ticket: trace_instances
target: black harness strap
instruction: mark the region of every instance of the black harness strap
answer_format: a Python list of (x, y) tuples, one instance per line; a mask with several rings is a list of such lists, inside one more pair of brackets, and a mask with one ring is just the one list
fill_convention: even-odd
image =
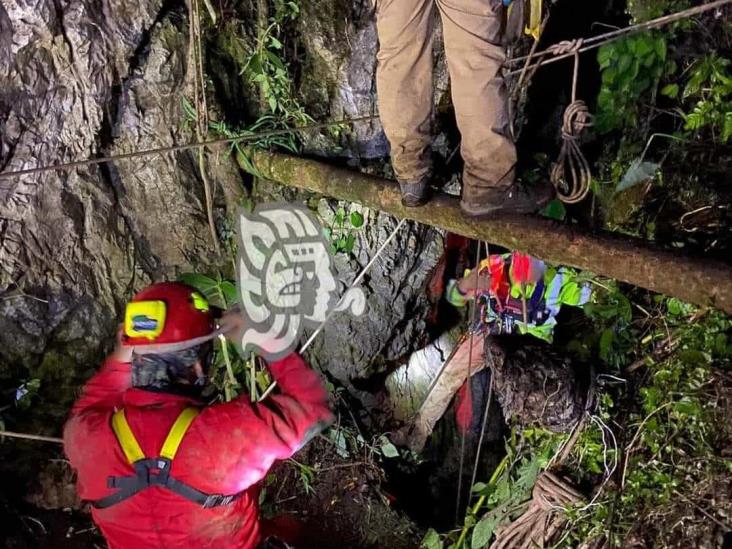
[(153, 486), (163, 487), (205, 508), (211, 508), (230, 504), (240, 498), (242, 493), (232, 495), (208, 494), (179, 481), (170, 475), (171, 460), (160, 457), (141, 460), (134, 463), (135, 475), (122, 477), (108, 476), (107, 487), (119, 489), (113, 494), (92, 502), (92, 506), (98, 509), (104, 509), (121, 502), (146, 489)]

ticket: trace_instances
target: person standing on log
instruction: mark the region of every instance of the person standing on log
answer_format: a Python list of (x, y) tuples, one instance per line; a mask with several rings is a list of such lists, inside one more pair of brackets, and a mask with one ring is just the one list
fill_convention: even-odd
[(200, 400), (211, 360), (213, 338), (220, 334), (230, 337), (240, 332), (243, 320), (238, 312), (224, 314), (215, 330), (213, 312), (201, 294), (181, 283), (160, 283), (139, 292), (127, 306), (123, 330), (115, 351), (86, 385), (64, 428), (64, 446), (71, 465), (77, 472), (77, 487), (81, 498), (91, 502), (93, 518), (112, 549), (141, 548), (202, 548), (207, 547), (247, 549), (281, 547), (280, 543), (264, 538), (267, 527), (282, 538), (287, 535), (285, 520), (259, 524), (259, 484), (275, 460), (289, 458), (333, 420), (326, 391), (315, 374), (296, 353), (267, 365), (281, 392), (255, 404), (245, 394), (228, 402), (206, 405)]
[(464, 160), (462, 208), (470, 217), (499, 212), (530, 213), (537, 210), (554, 196), (551, 185), (524, 187), (515, 182), (516, 149), (510, 135), (507, 92), (501, 69), (505, 59), (505, 50), (500, 42), (505, 0), (375, 0), (377, 27), (380, 44), (376, 77), (380, 116), (390, 145), (393, 167), (399, 183), (404, 207), (416, 207), (427, 203), (432, 168), (430, 152), (433, 85), (432, 76), (433, 64), (432, 49), (435, 8), (439, 11), (443, 25), (445, 49), (451, 82), (452, 98), (462, 139), (461, 152)]

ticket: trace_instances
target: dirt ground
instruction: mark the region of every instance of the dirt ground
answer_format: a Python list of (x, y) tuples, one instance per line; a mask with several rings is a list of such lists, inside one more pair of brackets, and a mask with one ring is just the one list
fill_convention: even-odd
[(263, 513), (289, 516), (295, 518), (302, 526), (301, 535), (297, 540), (297, 549), (320, 548), (344, 548), (365, 549), (387, 547), (395, 549), (418, 548), (423, 533), (403, 514), (394, 507), (395, 499), (386, 485), (383, 470), (373, 461), (355, 456), (345, 459), (339, 456), (331, 442), (321, 436), (293, 458), (300, 463), (306, 463), (315, 470), (308, 484), (302, 480), (302, 468), (292, 461), (280, 462), (273, 471), (275, 479), (267, 488), (264, 496)]

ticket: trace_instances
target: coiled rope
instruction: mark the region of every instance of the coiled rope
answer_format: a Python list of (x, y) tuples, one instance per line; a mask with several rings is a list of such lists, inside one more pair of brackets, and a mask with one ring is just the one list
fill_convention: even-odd
[(489, 549), (532, 549), (536, 547), (544, 547), (566, 523), (568, 519), (563, 510), (584, 501), (584, 496), (577, 491), (565, 480), (551, 472), (545, 471), (539, 477), (533, 489), (531, 501), (526, 511), (515, 521), (498, 531), (496, 539)]
[[(199, 142), (186, 143), (107, 156), (96, 157), (20, 170), (0, 172), (0, 179), (36, 174), (84, 166), (111, 162), (128, 159), (182, 151), (218, 145), (252, 142), (263, 138), (329, 128), (341, 125), (376, 120), (380, 115), (375, 114), (327, 122), (322, 122), (288, 129), (243, 133), (242, 135)], [(504, 76), (518, 75), (527, 70), (531, 71), (539, 67), (560, 61), (572, 55), (577, 55), (632, 34), (663, 26), (687, 18), (730, 5), (732, 0), (717, 0), (710, 3), (680, 11), (669, 15), (583, 40), (582, 45), (565, 52), (556, 52), (556, 45), (550, 47), (545, 50), (525, 56), (513, 58), (506, 61), (506, 67), (535, 57), (540, 59), (534, 63), (515, 70), (505, 71)], [(541, 57), (554, 55), (545, 59)]]
[(558, 198), (566, 204), (574, 204), (583, 200), (590, 191), (592, 175), (590, 166), (579, 145), (579, 140), (583, 131), (593, 125), (593, 118), (585, 102), (577, 99), (577, 88), (579, 64), (579, 52), (583, 44), (583, 39), (559, 42), (550, 48), (559, 56), (571, 51), (574, 53), (574, 68), (572, 86), (572, 103), (565, 109), (561, 133), (562, 144), (558, 158), (552, 167), (550, 175), (550, 179), (556, 190)]

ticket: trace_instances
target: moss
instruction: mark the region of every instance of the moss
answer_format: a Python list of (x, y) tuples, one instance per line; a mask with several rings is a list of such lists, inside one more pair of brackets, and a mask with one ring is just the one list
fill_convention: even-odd
[(257, 102), (258, 93), (255, 85), (247, 80), (242, 73), (250, 53), (254, 46), (254, 38), (248, 34), (242, 21), (235, 19), (222, 22), (222, 27), (213, 32), (207, 34), (206, 73), (211, 78), (218, 103), (223, 106), (225, 118), (231, 125), (236, 126), (244, 124), (257, 116), (258, 109)]
[(351, 9), (351, 3), (344, 0), (315, 0), (304, 3), (298, 25), (298, 30), (303, 37), (307, 54), (302, 62), (302, 78), (299, 88), (299, 92), (308, 108), (311, 115), (319, 119), (329, 114), (330, 97), (335, 93), (337, 84), (334, 77), (339, 61), (350, 57), (350, 47), (343, 37), (349, 34), (349, 20), (353, 20)]

